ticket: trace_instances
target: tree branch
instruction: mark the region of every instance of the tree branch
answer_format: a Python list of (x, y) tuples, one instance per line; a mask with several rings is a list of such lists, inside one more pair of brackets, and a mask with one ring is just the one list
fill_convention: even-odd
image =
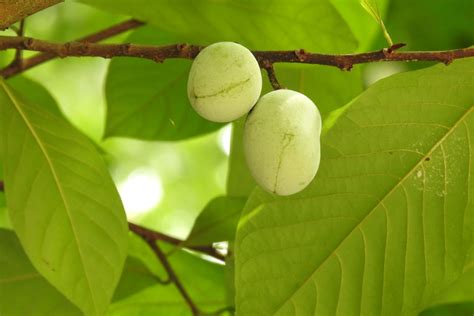
[[(166, 59), (172, 58), (193, 59), (203, 47), (198, 45), (178, 44), (163, 46), (140, 45), (134, 44), (100, 44), (80, 42), (54, 43), (26, 37), (12, 37), (0, 36), (0, 50), (13, 49), (19, 49), (44, 52), (61, 58), (68, 57), (80, 57), (84, 56), (110, 58), (121, 56), (149, 59), (158, 62), (162, 62)], [(301, 63), (334, 66), (344, 70), (349, 70), (357, 64), (386, 61), (433, 61), (448, 64), (457, 59), (474, 56), (474, 48), (468, 48), (440, 51), (423, 51), (399, 52), (391, 48), (364, 53), (335, 55), (306, 52), (304, 49), (291, 51), (252, 51), (262, 68), (269, 64), (280, 63)]]
[[(175, 285), (185, 301), (190, 308), (193, 315), (200, 315), (199, 309), (193, 301), (183, 286), (181, 282), (174, 271), (166, 256), (162, 251), (156, 242), (158, 240), (152, 236), (148, 234), (141, 234), (137, 233), (140, 237), (146, 241), (153, 250), (159, 260), (167, 272), (169, 278)], [(133, 227), (137, 227), (135, 224), (129, 224)]]
[(0, 30), (7, 28), (14, 23), (34, 13), (42, 10), (65, 0), (40, 0), (32, 1), (18, 0), (16, 1), (0, 1)]
[[(11, 63), (11, 66), (17, 66), (21, 67), (21, 66), (23, 59), (22, 49), (17, 49), (15, 55), (14, 59)], [(24, 35), (25, 23), (25, 19), (22, 19), (20, 22), (19, 28), (15, 30), (17, 36), (21, 37)]]
[(263, 65), (264, 63), (264, 68), (266, 71), (270, 82), (274, 90), (283, 89), (276, 76), (274, 68), (272, 63), (266, 62), (264, 60)]
[(161, 233), (147, 228), (133, 223), (129, 223), (129, 229), (138, 235), (145, 239), (151, 239), (155, 241), (159, 240), (181, 247), (187, 248), (191, 250), (205, 254), (221, 261), (225, 261), (225, 257), (216, 251), (211, 245), (207, 246), (192, 246), (188, 247), (183, 245), (183, 240), (178, 239)]
[[(144, 23), (135, 19), (131, 19), (115, 25), (82, 38), (75, 41), (78, 42), (86, 42), (93, 43), (98, 42), (133, 29), (138, 27), (144, 25)], [(0, 71), (0, 77), (8, 78), (38, 65), (49, 60), (54, 59), (58, 55), (45, 52), (44, 53), (38, 54), (27, 59), (23, 59), (21, 65), (17, 65), (13, 64), (1, 70)]]

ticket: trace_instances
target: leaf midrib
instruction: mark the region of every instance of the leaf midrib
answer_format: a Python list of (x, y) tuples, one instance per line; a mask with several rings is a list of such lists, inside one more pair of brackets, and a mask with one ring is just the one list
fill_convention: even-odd
[(79, 255), (81, 260), (81, 265), (84, 272), (85, 277), (91, 296), (94, 308), (97, 313), (99, 312), (97, 304), (94, 298), (90, 281), (88, 274), (85, 268), (84, 260), (84, 256), (82, 252), (81, 247), (77, 235), (76, 229), (71, 218), (70, 207), (68, 203), (64, 193), (62, 189), (55, 169), (52, 161), (46, 149), (43, 145), (39, 136), (23, 111), (21, 107), (7, 85), (2, 81), (0, 82), (4, 89), (10, 99), (25, 123), (25, 124), (30, 131), (33, 137), (42, 151), (49, 166), (55, 183), (57, 187), (65, 208), (68, 220), (71, 226), (72, 231), (74, 236), (74, 240), (77, 246)]
[(471, 113), (474, 108), (472, 105), (453, 125), (440, 139), (439, 141), (435, 143), (429, 151), (407, 172), (405, 176), (398, 181), (379, 201), (364, 217), (342, 240), (338, 245), (318, 266), (294, 292), (273, 312), (273, 315), (277, 314), (285, 305), (307, 282), (313, 278), (313, 277), (319, 270), (333, 255), (337, 255), (337, 252), (339, 249), (345, 242), (357, 229), (361, 229), (361, 227), (374, 211), (381, 205), (383, 205), (384, 200), (389, 196), (422, 164), (424, 160), (434, 152), (458, 126), (458, 125), (462, 123), (467, 116)]

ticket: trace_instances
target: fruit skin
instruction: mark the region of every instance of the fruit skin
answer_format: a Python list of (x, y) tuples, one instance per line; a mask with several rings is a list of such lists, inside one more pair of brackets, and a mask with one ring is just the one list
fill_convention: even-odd
[(295, 91), (283, 89), (270, 92), (262, 97), (255, 106), (247, 118), (244, 129), (244, 150), (247, 163), (251, 173), (258, 184), (267, 191), (281, 195), (291, 195), (304, 189), (313, 179), (318, 169), (320, 161), (320, 139), (322, 123), (319, 111), (314, 103), (307, 96)]
[(198, 54), (193, 63), (189, 74), (187, 90), (189, 99), (192, 106), (201, 116), (211, 121), (218, 122), (230, 122), (248, 113), (255, 104), (260, 96), (262, 85), (262, 79), (259, 64), (251, 52), (243, 46), (232, 42), (219, 42), (206, 47)]

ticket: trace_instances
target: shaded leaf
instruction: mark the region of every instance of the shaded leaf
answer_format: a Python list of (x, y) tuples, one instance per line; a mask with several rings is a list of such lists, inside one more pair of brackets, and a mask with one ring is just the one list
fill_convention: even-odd
[(81, 315), (80, 311), (58, 291), (47, 282), (35, 269), (31, 264), (24, 252), (18, 239), (12, 231), (0, 229), (0, 314), (6, 316), (26, 315), (45, 316), (64, 316)]
[(120, 277), (125, 259), (127, 242), (127, 225), (120, 199), (105, 165), (95, 148), (86, 137), (61, 118), (32, 104), (27, 103), (21, 96), (1, 80), (0, 98), (2, 147), (7, 206), (12, 224), (31, 262), (40, 273), (61, 292), (85, 312), (91, 314), (103, 314), (110, 300)]
[(420, 316), (454, 316), (452, 315), (461, 316), (472, 316), (474, 313), (474, 302), (466, 302), (468, 303), (452, 304), (448, 304), (434, 307), (424, 311), (418, 315)]
[(112, 301), (114, 302), (122, 300), (146, 288), (156, 285), (160, 281), (148, 268), (143, 262), (136, 258), (129, 255), (126, 260), (122, 275), (119, 283), (114, 293)]
[(184, 245), (192, 246), (201, 245), (210, 245), (215, 242), (228, 241), (233, 241), (235, 237), (235, 233), (238, 221), (246, 200), (245, 198), (222, 197), (218, 197), (209, 202), (197, 218), (192, 230), (185, 242)]
[(468, 272), (473, 263), (471, 258), (474, 202), (474, 149), (474, 58), (454, 62), (448, 67), (440, 65), (424, 70), (399, 74), (377, 82), (353, 101), (322, 139), (322, 162), (316, 178), (306, 190), (287, 198), (279, 198), (257, 189), (252, 194), (239, 224), (236, 242), (236, 301), (238, 314), (293, 315), (317, 314), (324, 315), (415, 315), (434, 304), (449, 303), (461, 298), (451, 296), (450, 287), (460, 280), (471, 280)]
[[(186, 85), (191, 62), (184, 60), (169, 60), (162, 64), (158, 64), (148, 60), (130, 59), (114, 59), (110, 65), (106, 81), (107, 116), (106, 123), (105, 137), (121, 136), (152, 140), (179, 140), (206, 133), (216, 130), (223, 125), (205, 120), (196, 113), (188, 101)], [(126, 40), (135, 43), (160, 45), (176, 42), (176, 38), (172, 36), (165, 36), (155, 29), (147, 27), (136, 31)]]
[[(178, 251), (174, 251), (174, 246), (169, 246), (161, 244), (162, 249), (172, 251), (168, 258), (172, 267), (182, 282), (183, 286), (201, 311), (205, 313), (211, 313), (227, 306), (224, 281), (224, 266), (207, 261), (193, 254), (188, 253), (182, 250)], [(150, 315), (192, 315), (191, 311), (181, 295), (173, 284), (166, 285), (157, 285), (146, 289), (121, 301), (115, 303), (111, 305), (108, 315), (112, 315), (116, 316), (121, 315), (127, 316)]]
[(207, 44), (219, 41), (236, 41), (251, 49), (295, 49), (302, 48), (324, 52), (348, 52), (356, 47), (356, 41), (348, 26), (328, 0), (299, 0), (293, 1), (275, 0), (270, 3), (263, 1), (225, 0), (217, 1), (205, 0), (179, 1), (157, 0), (139, 0), (131, 2), (126, 0), (80, 0), (83, 2), (112, 12), (130, 15), (146, 22), (162, 30), (178, 36), (185, 41), (196, 41), (200, 44)]

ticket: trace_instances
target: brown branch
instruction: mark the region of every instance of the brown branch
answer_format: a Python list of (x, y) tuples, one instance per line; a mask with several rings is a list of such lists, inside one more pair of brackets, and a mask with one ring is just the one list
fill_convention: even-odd
[(7, 28), (14, 23), (21, 20), (30, 15), (34, 13), (42, 10), (65, 0), (36, 0), (34, 1), (18, 0), (15, 1), (0, 1), (0, 30)]
[(264, 68), (266, 71), (270, 82), (274, 90), (283, 89), (282, 85), (279, 82), (276, 76), (274, 68), (272, 63), (267, 62), (263, 62), (264, 66)]
[[(170, 58), (176, 58), (193, 59), (203, 47), (198, 45), (178, 44), (159, 46), (128, 44), (100, 44), (77, 42), (70, 42), (62, 44), (49, 42), (26, 37), (10, 37), (0, 36), (0, 50), (21, 48), (27, 50), (43, 52), (63, 58), (71, 56), (80, 57), (84, 56), (110, 58), (121, 56), (142, 58), (160, 62)], [(433, 61), (448, 64), (457, 59), (474, 56), (474, 47), (453, 50), (437, 51), (422, 51), (401, 52), (391, 49), (385, 49), (365, 53), (334, 55), (307, 52), (303, 50), (285, 51), (254, 51), (253, 53), (263, 69), (267, 64), (281, 63), (301, 63), (334, 66), (344, 70), (350, 70), (353, 65), (365, 63), (388, 61)]]
[(4, 187), (4, 182), (2, 181), (0, 181), (0, 192), (4, 192), (5, 188)]
[[(11, 63), (12, 67), (17, 66), (21, 67), (22, 61), (23, 61), (22, 54), (23, 50), (21, 49), (17, 49), (15, 55), (14, 59)], [(24, 35), (25, 23), (25, 19), (22, 19), (20, 22), (19, 28), (16, 30), (15, 31), (17, 35), (17, 36), (21, 37)]]
[(225, 257), (216, 251), (211, 245), (207, 246), (183, 246), (184, 241), (164, 234), (147, 228), (133, 223), (129, 223), (129, 229), (138, 235), (144, 238), (163, 241), (181, 247), (187, 248), (194, 251), (205, 254), (221, 261), (225, 261)]
[[(86, 42), (93, 43), (98, 42), (133, 29), (138, 27), (144, 25), (144, 23), (140, 21), (133, 19), (128, 20), (112, 26), (108, 28), (79, 39), (75, 42)], [(58, 57), (56, 54), (46, 53), (48, 52), (44, 52), (26, 59), (24, 59), (21, 65), (11, 65), (0, 71), (0, 77), (8, 78), (34, 67), (42, 63)]]
[[(200, 311), (187, 292), (176, 274), (173, 269), (166, 256), (162, 251), (156, 242), (158, 241), (153, 236), (146, 234), (140, 234), (134, 231), (136, 233), (149, 244), (149, 245), (153, 250), (159, 260), (167, 272), (169, 278), (174, 284), (187, 304), (191, 310), (193, 315), (200, 315)], [(138, 225), (130, 224), (135, 227)]]

